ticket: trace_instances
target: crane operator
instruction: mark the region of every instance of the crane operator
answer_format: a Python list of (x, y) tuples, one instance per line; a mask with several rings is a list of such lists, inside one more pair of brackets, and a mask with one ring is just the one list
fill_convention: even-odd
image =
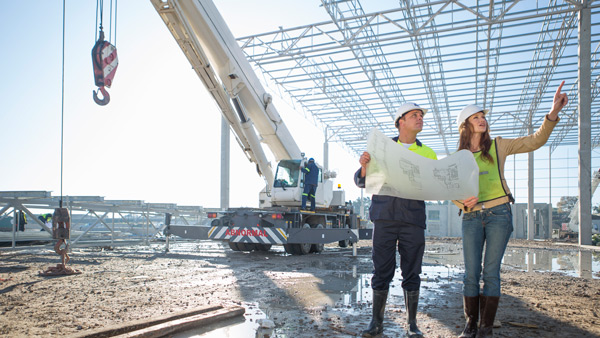
[(316, 204), (315, 200), (315, 196), (317, 188), (318, 183), (319, 169), (315, 163), (314, 158), (310, 158), (307, 164), (302, 168), (302, 172), (305, 174), (304, 185), (304, 189), (302, 195), (302, 202), (301, 209), (306, 211), (306, 205), (308, 199), (311, 203), (310, 211), (315, 211)]

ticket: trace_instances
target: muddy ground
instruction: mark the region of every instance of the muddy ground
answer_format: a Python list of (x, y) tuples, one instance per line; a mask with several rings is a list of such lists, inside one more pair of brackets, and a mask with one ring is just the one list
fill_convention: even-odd
[[(58, 263), (58, 257), (49, 246), (41, 247), (0, 248), (0, 337), (51, 337), (80, 334), (93, 329), (215, 304), (240, 305), (246, 308), (246, 322), (265, 316), (276, 322), (274, 337), (353, 337), (369, 324), (370, 316), (370, 241), (359, 241), (358, 256), (352, 257), (352, 250), (328, 246), (323, 253), (304, 256), (288, 256), (280, 247), (270, 252), (234, 252), (217, 242), (189, 242), (179, 241), (172, 244), (167, 253), (163, 242), (146, 246), (73, 248), (70, 266), (81, 270), (83, 274), (60, 277), (41, 277), (38, 272)], [(502, 273), (503, 295), (497, 317), (502, 325), (494, 331), (497, 337), (600, 337), (600, 276), (595, 271), (590, 278), (571, 277), (559, 272), (527, 272), (504, 265)], [(426, 337), (457, 337), (463, 325), (461, 286), (462, 273), (460, 240), (428, 238), (418, 319), (419, 325)], [(383, 337), (404, 337), (403, 324), (406, 319), (399, 274), (397, 273), (388, 302)], [(544, 242), (511, 241), (508, 249), (543, 248), (548, 250), (577, 251), (576, 247)], [(252, 337), (254, 333), (250, 329), (245, 336)]]

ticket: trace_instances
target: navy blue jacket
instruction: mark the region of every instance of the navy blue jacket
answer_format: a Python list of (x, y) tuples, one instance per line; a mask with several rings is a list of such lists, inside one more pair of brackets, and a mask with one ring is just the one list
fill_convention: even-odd
[[(371, 204), (369, 210), (370, 216), (370, 220), (374, 222), (377, 220), (388, 220), (399, 221), (405, 223), (413, 224), (426, 229), (426, 220), (425, 203), (421, 200), (414, 200), (382, 195), (373, 194)], [(365, 177), (360, 177), (361, 169), (359, 169), (354, 176), (355, 184), (360, 188), (365, 188)], [(421, 147), (421, 142), (417, 140), (417, 145)], [(397, 141), (397, 136), (392, 140)]]
[(319, 172), (319, 168), (317, 166), (314, 162), (308, 162), (307, 164), (302, 170), (305, 174), (305, 179), (304, 181), (305, 185), (318, 185)]

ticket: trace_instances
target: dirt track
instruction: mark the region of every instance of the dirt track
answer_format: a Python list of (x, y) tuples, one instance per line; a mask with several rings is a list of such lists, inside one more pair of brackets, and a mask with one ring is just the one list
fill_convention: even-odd
[[(82, 270), (82, 274), (63, 277), (40, 277), (38, 272), (58, 262), (58, 256), (47, 247), (12, 250), (7, 248), (0, 249), (0, 337), (52, 336), (78, 334), (105, 326), (182, 311), (211, 304), (241, 305), (247, 308), (247, 316), (260, 311), (276, 323), (275, 337), (351, 337), (358, 334), (370, 321), (370, 242), (359, 242), (358, 257), (352, 257), (351, 250), (329, 246), (323, 253), (304, 256), (287, 256), (281, 248), (274, 252), (234, 252), (215, 242), (178, 242), (171, 246), (170, 252), (164, 253), (164, 244), (154, 244), (150, 247), (74, 248), (70, 266)], [(600, 337), (600, 277), (596, 274), (593, 279), (571, 277), (554, 272), (525, 272), (503, 267), (503, 295), (498, 315), (502, 325), (494, 333), (500, 337)], [(463, 327), (461, 288), (462, 254), (452, 246), (460, 242), (455, 239), (428, 239), (418, 320), (425, 337), (456, 337)], [(383, 337), (403, 337), (404, 308), (399, 273), (397, 273), (388, 303)], [(575, 248), (536, 242), (514, 241), (509, 248), (544, 247), (550, 250), (575, 250)]]

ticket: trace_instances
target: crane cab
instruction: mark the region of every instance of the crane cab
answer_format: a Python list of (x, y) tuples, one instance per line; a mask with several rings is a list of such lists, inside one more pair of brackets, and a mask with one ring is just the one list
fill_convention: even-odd
[[(284, 160), (280, 161), (277, 167), (271, 193), (271, 202), (273, 206), (301, 207), (302, 193), (304, 189), (304, 175), (301, 168), (305, 160), (295, 159), (290, 160)], [(333, 193), (333, 182), (329, 179), (324, 179), (323, 170), (321, 166), (317, 164), (319, 171), (319, 176), (317, 189), (315, 198), (317, 207), (322, 208), (328, 208), (331, 202)]]

